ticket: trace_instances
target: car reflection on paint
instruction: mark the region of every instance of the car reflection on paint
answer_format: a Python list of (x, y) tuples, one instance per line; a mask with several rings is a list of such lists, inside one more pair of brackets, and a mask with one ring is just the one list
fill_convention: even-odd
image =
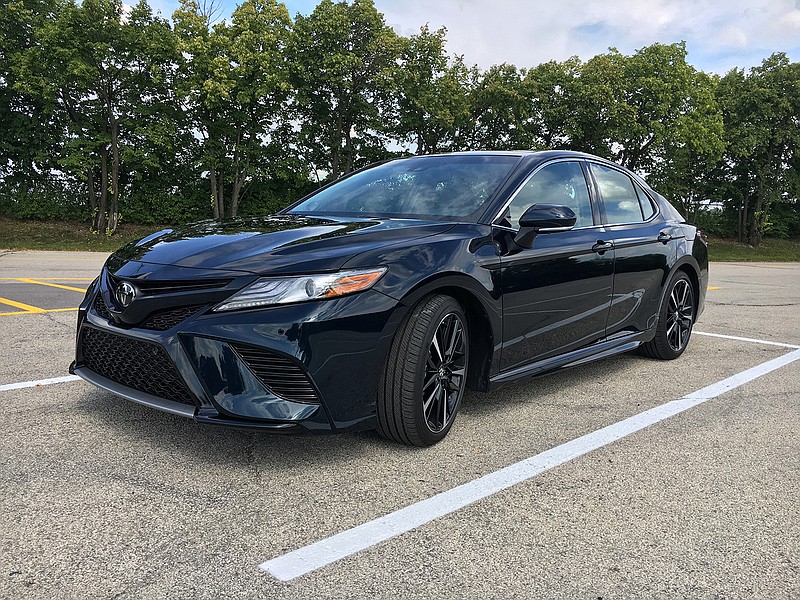
[(328, 185), (273, 216), (197, 224), (153, 234), (112, 254), (80, 307), (74, 373), (100, 387), (137, 402), (203, 422), (281, 433), (325, 433), (375, 428), (387, 438), (424, 447), (440, 441), (452, 427), (466, 387), (486, 392), (515, 380), (635, 349), (658, 359), (675, 359), (683, 353), (703, 304), (709, 274), (705, 237), (638, 176), (601, 158), (574, 152), (476, 152), (397, 159), (365, 168)]

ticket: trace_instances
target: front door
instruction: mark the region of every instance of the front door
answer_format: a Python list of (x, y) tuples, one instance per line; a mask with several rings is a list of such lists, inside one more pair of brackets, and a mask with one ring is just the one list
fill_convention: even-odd
[(499, 224), (518, 230), (518, 221), (523, 212), (534, 203), (568, 205), (578, 217), (574, 229), (564, 232), (538, 234), (531, 249), (524, 249), (501, 258), (501, 285), (503, 300), (503, 345), (501, 357), (501, 371), (579, 348), (603, 338), (613, 292), (614, 256), (613, 244), (593, 211), (586, 181), (580, 162), (567, 160), (548, 164), (538, 170), (520, 187)]

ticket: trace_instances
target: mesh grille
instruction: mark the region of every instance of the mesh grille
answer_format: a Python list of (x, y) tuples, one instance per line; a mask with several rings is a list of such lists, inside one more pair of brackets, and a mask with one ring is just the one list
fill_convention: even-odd
[(94, 310), (97, 315), (112, 322), (112, 316), (105, 303), (103, 299), (101, 294), (98, 293), (95, 300), (94, 305)]
[(275, 395), (288, 400), (306, 403), (319, 403), (318, 397), (314, 388), (304, 371), (293, 361), (280, 355), (262, 349), (239, 345), (232, 345), (236, 352), (264, 385)]
[(102, 376), (128, 387), (162, 398), (190, 405), (196, 404), (195, 400), (165, 350), (157, 344), (116, 335), (92, 328), (86, 327), (82, 330), (81, 347), (84, 363), (88, 368)]
[(199, 311), (204, 306), (189, 306), (166, 310), (151, 314), (139, 327), (152, 330), (160, 331), (164, 331), (176, 326), (185, 319)]

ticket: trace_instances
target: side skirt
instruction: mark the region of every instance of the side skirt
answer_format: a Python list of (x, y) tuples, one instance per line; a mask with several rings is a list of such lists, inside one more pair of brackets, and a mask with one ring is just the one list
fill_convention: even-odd
[(499, 373), (490, 378), (488, 391), (492, 391), (515, 381), (548, 373), (565, 368), (581, 365), (614, 355), (630, 351), (653, 338), (653, 329), (649, 331), (629, 333), (602, 340), (586, 347), (553, 357), (538, 361)]

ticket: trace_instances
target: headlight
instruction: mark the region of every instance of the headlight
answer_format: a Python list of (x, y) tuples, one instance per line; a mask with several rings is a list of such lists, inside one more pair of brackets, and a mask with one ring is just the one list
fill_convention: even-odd
[(386, 267), (372, 269), (344, 271), (336, 273), (285, 277), (268, 277), (262, 278), (238, 292), (221, 304), (214, 308), (215, 311), (226, 311), (271, 305), (301, 302), (339, 297), (367, 290), (387, 271)]

